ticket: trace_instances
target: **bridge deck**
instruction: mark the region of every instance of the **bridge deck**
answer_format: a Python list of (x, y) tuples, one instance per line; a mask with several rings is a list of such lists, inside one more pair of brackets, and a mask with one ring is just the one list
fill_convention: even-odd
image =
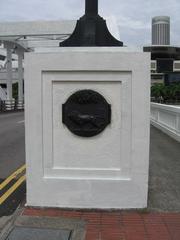
[[(172, 211), (180, 211), (180, 144), (163, 133), (157, 129), (151, 126), (151, 134), (150, 157), (150, 170), (149, 187), (149, 200), (148, 205), (149, 210), (153, 210)], [(7, 177), (20, 166), (24, 163), (25, 159), (24, 142), (24, 128), (23, 113), (11, 113), (9, 114), (0, 114), (0, 179), (3, 179)]]
[(150, 210), (173, 211), (180, 211), (180, 144), (159, 130), (153, 127), (151, 127), (150, 162), (150, 166), (149, 173), (150, 171), (149, 184), (149, 201), (148, 205)]

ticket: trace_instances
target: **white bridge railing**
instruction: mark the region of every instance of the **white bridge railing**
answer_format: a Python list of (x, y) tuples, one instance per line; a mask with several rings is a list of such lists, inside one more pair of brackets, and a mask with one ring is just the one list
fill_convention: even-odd
[(24, 101), (12, 100), (6, 100), (4, 101), (0, 100), (0, 113), (9, 111), (13, 111), (24, 110)]
[(151, 103), (151, 124), (158, 128), (167, 134), (172, 137), (176, 140), (180, 142), (180, 105), (179, 107), (177, 106), (168, 105), (155, 103)]

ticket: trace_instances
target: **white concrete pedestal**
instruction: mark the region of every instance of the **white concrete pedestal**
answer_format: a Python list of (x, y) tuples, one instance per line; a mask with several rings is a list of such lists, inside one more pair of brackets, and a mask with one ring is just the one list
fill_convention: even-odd
[[(56, 53), (26, 53), (25, 58), (25, 95), (26, 141), (27, 183), (27, 206), (78, 208), (143, 208), (147, 206), (149, 151), (149, 119), (150, 99), (149, 95), (150, 83), (150, 55), (146, 53), (136, 53), (122, 52), (122, 48), (60, 48)], [(91, 89), (103, 95), (112, 108), (112, 121), (101, 134), (90, 138), (79, 137), (70, 132), (62, 122), (62, 105), (72, 93), (83, 89)]]

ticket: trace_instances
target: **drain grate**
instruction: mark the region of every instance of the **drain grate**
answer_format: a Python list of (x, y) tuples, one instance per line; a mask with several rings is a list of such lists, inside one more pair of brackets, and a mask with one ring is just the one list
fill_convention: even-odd
[(70, 240), (71, 236), (71, 232), (70, 230), (56, 229), (45, 229), (35, 228), (19, 227), (15, 227), (9, 234), (6, 240)]

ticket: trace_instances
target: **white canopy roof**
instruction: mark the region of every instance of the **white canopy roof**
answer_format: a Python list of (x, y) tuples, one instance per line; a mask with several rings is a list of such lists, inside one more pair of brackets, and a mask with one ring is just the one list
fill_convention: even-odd
[(37, 47), (51, 47), (58, 46), (60, 41), (61, 41), (67, 38), (73, 31), (75, 27), (76, 21), (68, 20), (66, 21), (43, 21), (21, 22), (1, 22), (0, 25), (0, 40), (2, 43), (9, 42), (14, 43), (18, 46), (24, 48), (24, 50), (32, 50)]

